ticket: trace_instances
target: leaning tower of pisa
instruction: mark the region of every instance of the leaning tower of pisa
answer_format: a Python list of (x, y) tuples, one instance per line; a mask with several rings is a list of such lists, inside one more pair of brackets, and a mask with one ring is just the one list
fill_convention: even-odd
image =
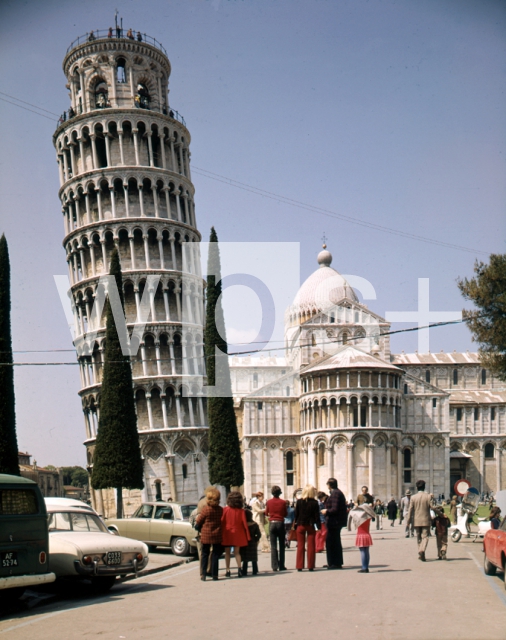
[[(203, 392), (202, 326), (203, 322), (203, 284), (198, 256), (199, 233), (197, 229), (190, 165), (190, 135), (183, 118), (168, 102), (168, 82), (172, 66), (162, 45), (143, 33), (131, 38), (111, 30), (92, 32), (70, 44), (63, 62), (71, 106), (61, 117), (53, 137), (59, 170), (65, 248), (74, 307), (76, 347), (82, 347), (90, 330), (98, 331), (92, 349), (78, 352), (88, 465), (92, 469), (95, 440), (99, 423), (105, 332), (104, 316), (96, 322), (92, 311), (100, 276), (107, 274), (112, 250), (118, 247), (122, 265), (126, 316), (130, 334), (139, 320), (141, 300), (149, 300), (150, 313), (136, 357), (131, 357), (139, 435), (145, 470), (145, 489), (141, 492), (124, 492), (125, 513), (129, 516), (142, 501), (159, 499), (196, 500), (208, 483), (206, 410)], [(106, 515), (114, 512), (113, 491), (92, 491), (93, 506)], [(149, 276), (160, 276), (157, 287)]]

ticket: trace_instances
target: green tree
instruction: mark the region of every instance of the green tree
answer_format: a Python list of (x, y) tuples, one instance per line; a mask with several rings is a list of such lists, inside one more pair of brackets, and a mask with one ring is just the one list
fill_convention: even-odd
[(220, 254), (217, 235), (213, 226), (211, 230), (208, 261), (206, 322), (204, 342), (205, 346), (206, 370), (208, 386), (213, 387), (207, 400), (209, 431), (209, 474), (211, 483), (222, 485), (229, 491), (230, 487), (241, 486), (244, 481), (244, 476), (239, 439), (233, 403), (224, 317), (220, 296), (222, 291)]
[[(88, 475), (87, 471), (83, 468), (79, 466), (72, 466), (68, 467), (62, 467), (61, 470), (63, 477), (63, 481), (64, 485), (70, 485), (76, 487), (86, 487), (88, 483)], [(54, 470), (54, 467), (47, 466), (46, 469), (53, 468)]]
[(489, 264), (477, 261), (474, 267), (475, 277), (469, 280), (465, 278), (457, 281), (459, 288), (464, 298), (473, 302), (476, 310), (464, 310), (463, 314), (467, 324), (473, 334), (473, 340), (479, 343), (479, 350), (481, 363), (500, 379), (506, 382), (506, 255), (491, 254)]
[[(105, 358), (101, 391), (99, 430), (97, 434), (91, 483), (94, 489), (115, 488), (117, 496), (117, 518), (123, 517), (122, 489), (142, 489), (144, 485), (143, 478), (143, 465), (141, 457), (134, 400), (132, 374), (129, 356), (124, 356), (122, 352), (118, 332), (108, 298), (106, 304), (106, 337)], [(124, 308), (122, 276), (118, 252), (115, 248), (111, 257), (110, 272), (115, 278), (123, 309)]]
[(16, 429), (13, 361), (11, 327), (10, 265), (7, 239), (3, 234), (0, 240), (0, 472), (15, 475), (20, 475)]

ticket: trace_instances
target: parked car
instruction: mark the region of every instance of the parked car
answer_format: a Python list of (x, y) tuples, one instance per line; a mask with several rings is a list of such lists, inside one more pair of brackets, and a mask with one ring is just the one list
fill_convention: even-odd
[(44, 500), (47, 506), (59, 506), (60, 508), (71, 507), (77, 507), (81, 508), (86, 509), (91, 512), (96, 514), (96, 512), (92, 506), (80, 500), (74, 498), (54, 497), (45, 497)]
[(149, 560), (148, 549), (144, 543), (112, 534), (98, 515), (85, 508), (68, 506), (47, 505), (49, 537), (49, 566), (58, 578), (89, 579), (96, 590), (105, 592), (112, 587), (118, 577), (137, 572), (147, 566)]
[(110, 530), (126, 537), (141, 540), (149, 545), (149, 550), (154, 551), (157, 546), (170, 547), (175, 555), (185, 556), (196, 552), (196, 540), (197, 532), (189, 522), (190, 513), (198, 506), (190, 503), (168, 502), (150, 502), (142, 504), (130, 518), (122, 519), (107, 520), (107, 525)]
[(55, 575), (49, 568), (48, 552), (49, 546), (46, 508), (40, 489), (36, 483), (26, 478), (4, 474), (0, 474), (0, 600), (2, 604), (20, 597), (27, 586), (38, 585), (55, 581)]
[(498, 529), (490, 529), (486, 532), (483, 543), (484, 557), (484, 571), (486, 575), (495, 575), (497, 569), (504, 572), (503, 576), (506, 589), (506, 516)]

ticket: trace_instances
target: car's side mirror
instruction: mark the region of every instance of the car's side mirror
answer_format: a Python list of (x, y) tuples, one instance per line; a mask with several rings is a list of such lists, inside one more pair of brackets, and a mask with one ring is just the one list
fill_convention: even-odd
[(173, 513), (171, 512), (166, 512), (162, 514), (162, 519), (167, 520), (173, 520)]

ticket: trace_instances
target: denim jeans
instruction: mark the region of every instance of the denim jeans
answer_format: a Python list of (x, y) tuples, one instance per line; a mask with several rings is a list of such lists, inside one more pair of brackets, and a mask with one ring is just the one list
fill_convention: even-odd
[(362, 570), (366, 570), (369, 568), (370, 554), (369, 547), (360, 547), (361, 560), (362, 566)]
[[(269, 526), (269, 534), (271, 549), (271, 566), (274, 571), (285, 568), (285, 528), (284, 521), (270, 521)], [(278, 552), (278, 544), (279, 546), (279, 555)]]

